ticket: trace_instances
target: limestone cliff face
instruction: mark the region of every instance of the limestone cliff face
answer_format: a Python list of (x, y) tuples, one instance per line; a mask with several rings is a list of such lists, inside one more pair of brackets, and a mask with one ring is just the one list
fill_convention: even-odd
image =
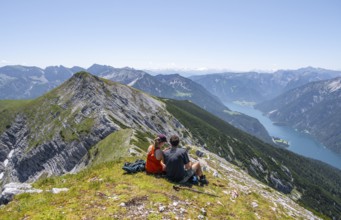
[(9, 182), (19, 182), (34, 181), (42, 175), (59, 175), (69, 172), (75, 172), (87, 164), (88, 152), (90, 148), (110, 134), (122, 128), (128, 127), (155, 135), (157, 133), (176, 134), (180, 135), (185, 128), (171, 115), (165, 109), (165, 104), (145, 94), (127, 86), (103, 80), (84, 72), (75, 75), (65, 83), (51, 92), (31, 102), (24, 111), (17, 115), (11, 125), (0, 135), (0, 178), (3, 185)]

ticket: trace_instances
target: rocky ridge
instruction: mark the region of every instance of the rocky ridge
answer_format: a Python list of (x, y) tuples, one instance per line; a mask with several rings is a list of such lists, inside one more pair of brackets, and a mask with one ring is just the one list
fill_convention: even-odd
[(110, 134), (125, 127), (151, 133), (168, 133), (181, 134), (184, 128), (176, 119), (165, 110), (165, 104), (131, 88), (120, 84), (103, 81), (86, 73), (79, 73), (57, 89), (31, 102), (24, 112), (17, 115), (14, 122), (0, 135), (0, 174), (2, 185), (11, 182), (19, 182), (34, 181), (41, 176), (59, 175), (70, 172), (76, 172), (87, 164), (88, 152), (91, 147)]
[(234, 112), (229, 109), (215, 96), (211, 94), (203, 87), (197, 83), (187, 78), (181, 76), (177, 74), (152, 76), (148, 73), (130, 68), (123, 68), (121, 69), (95, 64), (87, 70), (91, 73), (98, 76), (128, 85), (145, 92), (158, 97), (169, 98), (179, 100), (189, 100), (202, 108), (226, 121), (234, 126), (259, 138), (268, 143), (272, 143), (271, 138), (262, 124), (256, 119), (241, 113)]

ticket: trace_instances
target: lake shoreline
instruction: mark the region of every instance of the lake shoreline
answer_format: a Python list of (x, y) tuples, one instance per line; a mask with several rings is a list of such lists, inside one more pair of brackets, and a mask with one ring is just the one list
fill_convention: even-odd
[(335, 167), (341, 170), (341, 155), (338, 154), (332, 151), (319, 142), (312, 136), (304, 132), (301, 132), (287, 125), (282, 124), (278, 125), (270, 120), (269, 118), (260, 111), (256, 109), (251, 105), (239, 105), (237, 101), (237, 103), (226, 102), (223, 104), (233, 111), (237, 111), (255, 118), (265, 127), (271, 137), (278, 137), (281, 139), (286, 140), (290, 145), (284, 148), (293, 152), (309, 158), (316, 159), (322, 161)]

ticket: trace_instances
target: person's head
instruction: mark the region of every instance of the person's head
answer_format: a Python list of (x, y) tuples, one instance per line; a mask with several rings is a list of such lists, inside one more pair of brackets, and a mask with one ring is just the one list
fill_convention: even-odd
[(167, 144), (167, 139), (165, 135), (161, 134), (160, 134), (155, 138), (154, 142), (154, 146), (160, 148), (158, 147), (162, 147), (166, 142)]
[(170, 139), (170, 144), (171, 142), (172, 147), (177, 147), (178, 146), (180, 141), (178, 136), (176, 135), (172, 135)]

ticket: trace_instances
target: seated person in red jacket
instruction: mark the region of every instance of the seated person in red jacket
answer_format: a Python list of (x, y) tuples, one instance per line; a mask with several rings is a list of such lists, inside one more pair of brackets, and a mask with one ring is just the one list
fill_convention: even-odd
[(165, 135), (161, 134), (159, 135), (158, 135), (154, 141), (154, 144), (150, 145), (148, 149), (146, 164), (145, 168), (147, 173), (156, 174), (160, 174), (165, 172), (165, 166), (163, 162), (163, 152), (161, 148), (162, 148), (165, 143), (167, 143), (167, 140)]

